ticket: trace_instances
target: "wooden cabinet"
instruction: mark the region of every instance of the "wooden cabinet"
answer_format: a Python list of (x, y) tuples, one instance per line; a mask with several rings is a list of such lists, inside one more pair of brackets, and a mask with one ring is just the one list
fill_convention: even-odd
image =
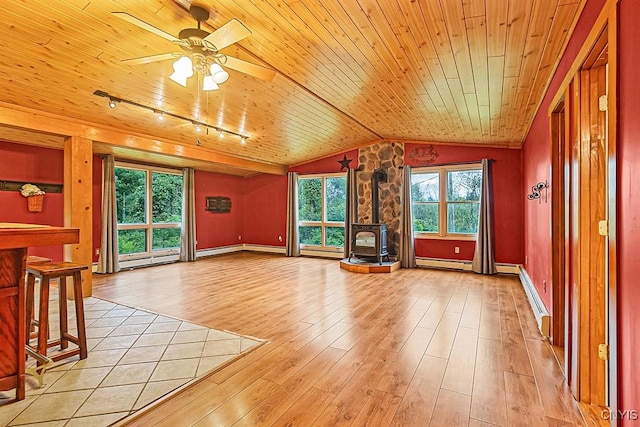
[(25, 387), (24, 383), (25, 355), (25, 330), (26, 326), (25, 315), (24, 276), (27, 248), (31, 246), (44, 246), (60, 244), (75, 243), (79, 242), (79, 230), (66, 228), (42, 226), (27, 224), (0, 223), (0, 390), (7, 390), (16, 389), (16, 396), (18, 400), (24, 399)]
[(24, 318), (24, 297), (23, 286), (19, 286), (23, 279), (24, 263), (26, 255), (26, 248), (17, 248), (15, 249), (0, 249), (0, 390), (8, 390), (16, 388), (16, 396), (18, 400), (24, 398), (24, 357), (20, 357), (25, 353), (19, 349), (24, 347), (24, 321), (18, 321)]

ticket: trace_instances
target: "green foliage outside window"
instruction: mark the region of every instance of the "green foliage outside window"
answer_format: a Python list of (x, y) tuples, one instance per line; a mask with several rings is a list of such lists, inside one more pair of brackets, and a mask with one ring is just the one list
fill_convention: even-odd
[(344, 227), (326, 227), (326, 246), (337, 247), (344, 247)]
[(146, 229), (125, 229), (123, 230), (118, 230), (118, 252), (122, 255), (147, 252), (146, 243)]
[(301, 224), (299, 228), (299, 240), (302, 245), (307, 245), (331, 247), (344, 247), (344, 228), (342, 224), (345, 220), (346, 198), (346, 176), (328, 176), (326, 177), (300, 178), (298, 182), (298, 219)]
[[(482, 172), (478, 170), (467, 170), (447, 171), (443, 170), (423, 173), (416, 173), (412, 175), (412, 211), (414, 228), (414, 232), (440, 233), (439, 225), (440, 219), (439, 210), (442, 204), (446, 220), (446, 233), (472, 234), (477, 233), (479, 209), (479, 203), (482, 181)], [(445, 191), (446, 197), (445, 201), (440, 200), (441, 185), (446, 185)]]
[(322, 178), (315, 178), (313, 179), (299, 179), (298, 184), (298, 216), (300, 221), (322, 221)]
[(479, 204), (482, 181), (482, 172), (478, 170), (466, 170), (462, 171), (449, 171), (447, 174), (447, 201), (449, 202), (447, 208), (447, 231), (450, 233), (459, 233), (472, 234), (477, 232), (479, 209)]
[(182, 216), (182, 176), (173, 174), (152, 172), (152, 213), (153, 223), (174, 223), (181, 222)]
[(146, 210), (145, 206), (146, 194), (146, 180), (147, 178), (146, 171), (133, 169), (119, 168), (115, 168), (115, 175), (117, 214), (117, 220), (118, 224), (141, 224), (146, 222)]
[(152, 246), (153, 250), (156, 250), (172, 248), (179, 248), (181, 242), (180, 238), (181, 232), (181, 228), (154, 228), (152, 232)]
[(345, 218), (346, 204), (346, 177), (331, 177), (326, 179), (326, 193), (327, 221), (344, 222)]
[(299, 239), (301, 244), (314, 245), (322, 245), (322, 227), (318, 226), (299, 226)]
[[(180, 247), (180, 225), (182, 214), (182, 176), (178, 174), (165, 173), (132, 168), (116, 167), (115, 171), (116, 185), (117, 223), (130, 227), (118, 229), (118, 239), (119, 251), (120, 255), (147, 253), (151, 250), (171, 249)], [(154, 228), (151, 224), (178, 224), (178, 227), (160, 228)], [(148, 173), (151, 173), (151, 194), (148, 202)], [(147, 203), (151, 204), (151, 218), (147, 218)]]

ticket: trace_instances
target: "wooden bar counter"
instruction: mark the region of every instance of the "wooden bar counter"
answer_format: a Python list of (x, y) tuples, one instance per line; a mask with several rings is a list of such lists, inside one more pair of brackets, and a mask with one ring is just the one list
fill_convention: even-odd
[(59, 245), (79, 242), (79, 230), (77, 229), (29, 224), (5, 223), (0, 222), (0, 390), (7, 390), (16, 389), (16, 400), (24, 400), (25, 388), (25, 309), (25, 284), (24, 279), (25, 265), (28, 247), (39, 246)]

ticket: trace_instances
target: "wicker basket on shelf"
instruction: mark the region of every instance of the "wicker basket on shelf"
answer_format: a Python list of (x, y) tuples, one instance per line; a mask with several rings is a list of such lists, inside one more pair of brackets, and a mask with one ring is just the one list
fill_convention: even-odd
[(35, 195), (31, 195), (27, 197), (28, 207), (28, 211), (31, 212), (41, 212), (43, 208), (43, 206), (44, 194), (39, 194)]

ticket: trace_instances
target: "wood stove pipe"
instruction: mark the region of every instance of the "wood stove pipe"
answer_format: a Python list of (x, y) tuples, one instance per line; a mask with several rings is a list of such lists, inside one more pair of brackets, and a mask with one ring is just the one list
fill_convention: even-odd
[(372, 224), (378, 224), (380, 215), (379, 210), (379, 183), (382, 182), (387, 183), (387, 173), (385, 169), (379, 168), (380, 169), (375, 169), (371, 176), (372, 205)]

